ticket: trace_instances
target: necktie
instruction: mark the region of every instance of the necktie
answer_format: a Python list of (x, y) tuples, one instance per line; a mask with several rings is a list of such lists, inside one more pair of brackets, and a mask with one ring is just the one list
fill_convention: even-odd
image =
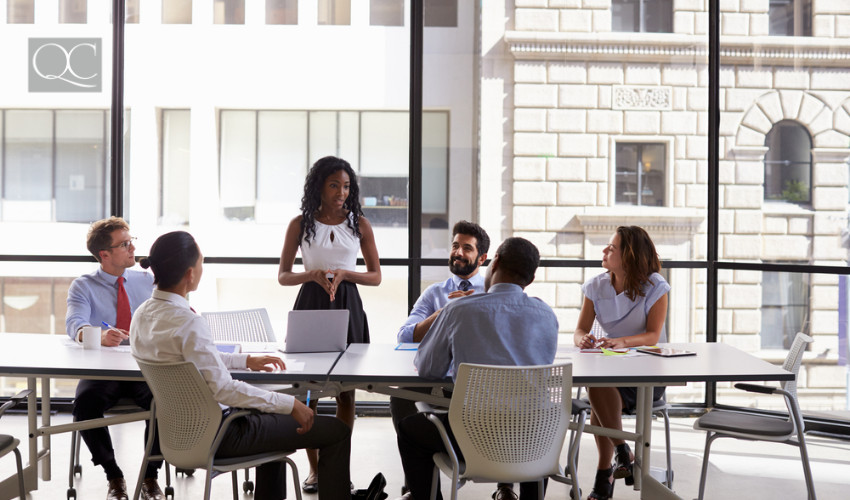
[(459, 289), (463, 291), (468, 291), (471, 286), (471, 283), (467, 280), (462, 280), (459, 285)]
[(115, 326), (120, 329), (127, 331), (129, 331), (131, 316), (130, 306), (128, 296), (124, 287), (124, 279), (123, 276), (118, 278), (117, 316), (116, 317)]

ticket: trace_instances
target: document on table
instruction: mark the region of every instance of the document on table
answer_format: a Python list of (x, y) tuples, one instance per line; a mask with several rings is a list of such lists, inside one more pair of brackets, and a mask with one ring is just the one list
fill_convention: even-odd
[(419, 343), (399, 343), (395, 348), (395, 350), (403, 350), (414, 351), (418, 350)]

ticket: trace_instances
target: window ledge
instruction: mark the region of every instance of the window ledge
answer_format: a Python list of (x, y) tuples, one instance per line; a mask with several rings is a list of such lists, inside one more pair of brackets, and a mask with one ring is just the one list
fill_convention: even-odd
[(787, 202), (770, 200), (772, 201), (765, 201), (763, 205), (763, 213), (766, 215), (782, 215), (813, 216), (816, 212), (809, 206), (802, 206), (798, 204)]
[(623, 213), (623, 204), (610, 207), (588, 207), (585, 212), (576, 216), (579, 223), (585, 231), (594, 232), (610, 232), (622, 225), (636, 225), (644, 228), (651, 233), (656, 232), (695, 233), (706, 217), (704, 212), (693, 209), (665, 207), (628, 206), (628, 213)]

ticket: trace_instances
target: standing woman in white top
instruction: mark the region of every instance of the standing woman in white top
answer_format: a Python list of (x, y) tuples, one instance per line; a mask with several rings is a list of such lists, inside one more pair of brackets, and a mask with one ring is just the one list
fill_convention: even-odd
[[(278, 281), (282, 286), (302, 285), (292, 309), (349, 309), (348, 343), (370, 343), (368, 323), (356, 284), (376, 286), (382, 283), (379, 258), (371, 225), (362, 212), (356, 175), (348, 162), (339, 158), (329, 156), (317, 160), (306, 177), (300, 215), (291, 220), (287, 230), (279, 267)], [(354, 425), (355, 411), (354, 390), (338, 394), (336, 416), (350, 427)], [(310, 472), (303, 485), (304, 492), (317, 492), (317, 450), (308, 450)], [(293, 266), (299, 247), (305, 272), (293, 272)], [(366, 272), (355, 271), (358, 250), (362, 253), (366, 266)]]
[[(574, 337), (575, 344), (582, 348), (602, 347), (611, 348), (623, 348), (667, 342), (664, 329), (670, 286), (659, 273), (661, 265), (655, 246), (645, 230), (636, 226), (619, 226), (603, 251), (602, 265), (607, 271), (588, 280), (583, 286), (584, 299)], [(614, 479), (625, 478), (627, 484), (633, 484), (632, 471), (633, 455), (627, 443), (621, 439), (596, 436), (598, 455), (597, 470), (593, 490), (588, 499), (606, 500), (612, 496)], [(632, 387), (590, 387), (588, 393), (592, 409), (591, 420), (593, 425), (622, 430), (622, 410), (634, 410), (636, 403), (636, 389)], [(595, 320), (604, 332), (604, 337), (596, 338), (592, 331)], [(653, 397), (657, 401), (663, 397), (665, 387), (655, 387)], [(615, 461), (612, 468), (612, 457)]]

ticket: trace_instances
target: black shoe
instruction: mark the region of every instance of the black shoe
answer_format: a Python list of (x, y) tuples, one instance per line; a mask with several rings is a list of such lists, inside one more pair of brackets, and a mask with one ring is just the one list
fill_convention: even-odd
[(633, 470), (633, 460), (630, 449), (627, 443), (624, 443), (616, 446), (614, 469), (613, 475), (614, 479), (625, 478), (625, 485), (634, 485)]
[(492, 494), (491, 498), (494, 500), (518, 500), (518, 496), (513, 490), (512, 486), (501, 486)]
[(588, 498), (594, 500), (609, 500), (613, 495), (614, 487), (613, 468), (608, 468), (610, 469), (597, 470), (594, 483), (593, 489)]
[(108, 487), (107, 500), (128, 500), (128, 496), (126, 488), (126, 483), (123, 477), (119, 478), (112, 479), (108, 481)]
[(305, 493), (313, 494), (318, 492), (318, 484), (317, 482), (313, 483), (308, 483), (306, 479), (305, 479), (302, 484), (302, 491)]

